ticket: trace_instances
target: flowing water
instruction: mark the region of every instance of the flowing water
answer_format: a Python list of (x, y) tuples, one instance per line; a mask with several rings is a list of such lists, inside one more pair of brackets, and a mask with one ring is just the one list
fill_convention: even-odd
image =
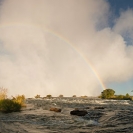
[[(3, 133), (74, 133), (108, 133), (123, 132), (132, 133), (133, 131), (133, 125), (132, 127), (133, 119), (133, 103), (132, 101), (124, 100), (103, 100), (96, 98), (76, 98), (78, 97), (72, 98), (74, 97), (68, 98), (61, 98), (57, 97), (59, 98), (53, 98), (49, 99), (45, 98), (35, 99), (26, 99), (27, 107), (23, 108), (21, 112), (17, 112), (6, 114), (1, 113), (0, 116), (0, 132)], [(80, 116), (72, 115), (69, 112), (76, 109), (81, 110), (85, 110), (89, 113), (84, 116)], [(50, 108), (60, 108), (62, 112), (58, 112), (50, 111)]]

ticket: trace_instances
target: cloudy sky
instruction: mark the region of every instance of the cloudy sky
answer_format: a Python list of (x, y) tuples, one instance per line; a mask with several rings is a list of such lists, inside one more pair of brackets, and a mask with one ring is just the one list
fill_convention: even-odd
[(8, 89), (10, 95), (24, 94), (28, 97), (32, 97), (38, 94), (45, 97), (48, 93), (54, 96), (61, 94), (65, 96), (71, 96), (75, 94), (79, 96), (83, 95), (96, 96), (100, 94), (103, 89), (107, 88), (111, 88), (115, 90), (117, 94), (123, 94), (127, 93), (131, 94), (133, 83), (133, 0), (37, 0), (0, 0), (0, 86)]

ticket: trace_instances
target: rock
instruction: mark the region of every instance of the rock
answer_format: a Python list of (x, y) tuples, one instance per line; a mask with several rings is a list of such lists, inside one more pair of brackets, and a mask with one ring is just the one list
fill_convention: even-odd
[(96, 107), (93, 109), (104, 109), (104, 107)]
[(85, 107), (85, 109), (90, 109), (90, 107)]
[(59, 108), (50, 108), (50, 111), (61, 112), (61, 109)]
[(76, 110), (78, 109), (71, 111), (70, 113), (71, 115), (84, 116), (89, 113), (85, 110)]

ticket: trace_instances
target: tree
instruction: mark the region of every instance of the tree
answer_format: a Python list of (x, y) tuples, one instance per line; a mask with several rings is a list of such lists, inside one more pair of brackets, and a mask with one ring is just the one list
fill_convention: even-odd
[(112, 89), (107, 89), (103, 91), (101, 95), (101, 98), (106, 99), (114, 97), (115, 91)]
[(131, 96), (127, 93), (126, 96), (128, 98)]
[(127, 93), (124, 98), (124, 100), (132, 100), (131, 96)]

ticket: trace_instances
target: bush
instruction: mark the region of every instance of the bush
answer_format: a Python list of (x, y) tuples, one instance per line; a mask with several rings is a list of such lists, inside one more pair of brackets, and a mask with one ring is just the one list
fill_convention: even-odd
[(84, 95), (86, 96), (81, 96), (81, 98), (87, 98), (89, 96)]
[(40, 98), (40, 95), (37, 94), (35, 97), (36, 98)]
[(101, 95), (99, 95), (98, 98), (101, 98)]
[(63, 98), (63, 95), (59, 95), (59, 98)]
[(131, 96), (127, 93), (124, 97), (124, 100), (132, 100)]
[(25, 96), (23, 95), (19, 95), (17, 96), (12, 98), (13, 101), (17, 103), (21, 104), (21, 106), (25, 106)]
[(50, 98), (48, 99), (52, 98), (52, 95), (47, 95), (46, 98)]
[(124, 96), (122, 95), (117, 95), (116, 98), (118, 100), (123, 100), (124, 98)]
[(71, 96), (74, 97), (76, 97), (76, 95)]
[(2, 99), (4, 100), (0, 100), (0, 111), (5, 112), (3, 113), (8, 113), (20, 111), (21, 107), (21, 104), (9, 99)]
[(8, 98), (7, 97), (7, 89), (6, 89), (2, 87), (0, 87), (0, 100)]

